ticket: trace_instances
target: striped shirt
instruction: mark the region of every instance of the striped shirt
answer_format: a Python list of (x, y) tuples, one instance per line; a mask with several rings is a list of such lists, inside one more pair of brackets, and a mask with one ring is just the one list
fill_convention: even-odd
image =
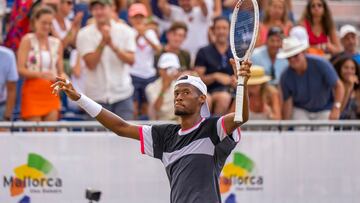
[[(236, 142), (240, 140), (240, 130), (237, 128), (230, 138), (227, 135), (224, 126), (224, 117), (218, 118), (213, 117), (206, 119), (204, 118), (190, 129), (183, 130), (180, 125), (169, 124), (163, 125), (145, 126), (139, 127), (140, 135), (141, 149), (142, 153), (161, 160), (165, 167), (168, 178), (170, 182), (171, 190), (171, 203), (210, 203), (221, 202), (218, 181), (219, 175), (227, 157), (235, 146)], [(234, 141), (229, 142), (229, 138)]]

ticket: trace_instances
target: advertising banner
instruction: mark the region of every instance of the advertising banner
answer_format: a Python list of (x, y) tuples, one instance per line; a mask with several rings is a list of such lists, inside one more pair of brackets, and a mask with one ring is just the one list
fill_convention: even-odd
[[(160, 161), (147, 156), (140, 153), (140, 146), (138, 141), (122, 138), (107, 132), (10, 133), (2, 132), (0, 136), (0, 203), (75, 203), (88, 202), (85, 198), (85, 189), (90, 188), (100, 190), (102, 194), (99, 202), (110, 203), (169, 203), (170, 188), (164, 168)], [(229, 157), (220, 177), (220, 187), (223, 203), (262, 203), (266, 202), (283, 203), (295, 202), (317, 203), (360, 202), (360, 164), (358, 156), (360, 152), (360, 137), (357, 132), (254, 132), (242, 132), (242, 137), (240, 142)]]

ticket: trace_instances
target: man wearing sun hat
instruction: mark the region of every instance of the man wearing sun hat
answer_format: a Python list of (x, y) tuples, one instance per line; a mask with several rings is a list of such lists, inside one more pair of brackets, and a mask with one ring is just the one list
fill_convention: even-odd
[(309, 45), (300, 41), (297, 37), (288, 37), (283, 40), (283, 49), (279, 52), (278, 57), (285, 58), (289, 61), (289, 66), (284, 72), (280, 81), (280, 86), (282, 93), (283, 101), (283, 119), (308, 120), (317, 120), (338, 119), (340, 115), (341, 104), (344, 94), (344, 88), (332, 65), (327, 61), (319, 57), (305, 54), (305, 51)]
[(86, 75), (87, 79), (85, 83), (85, 93), (94, 100), (100, 103), (106, 108), (118, 115), (128, 119), (133, 119), (133, 104), (132, 97), (134, 88), (133, 87), (129, 71), (129, 65), (134, 64), (134, 53), (136, 48), (134, 31), (129, 26), (122, 23), (118, 23), (112, 20), (112, 0), (91, 0), (89, 6), (96, 23), (87, 25), (79, 31), (76, 42), (79, 53), (86, 65)]

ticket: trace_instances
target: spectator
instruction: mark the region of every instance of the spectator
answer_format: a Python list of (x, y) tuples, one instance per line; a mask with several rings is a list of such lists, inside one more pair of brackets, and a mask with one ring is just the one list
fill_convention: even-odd
[(185, 50), (181, 49), (181, 45), (182, 45), (186, 37), (187, 33), (187, 27), (185, 23), (181, 22), (174, 22), (169, 29), (166, 34), (167, 40), (167, 42), (161, 51), (161, 52), (156, 55), (154, 64), (157, 64), (159, 59), (160, 55), (166, 52), (169, 52), (174, 53), (178, 56), (180, 63), (181, 67), (180, 70), (182, 71), (186, 70), (190, 70), (191, 58), (189, 52)]
[(339, 39), (337, 38), (335, 24), (332, 17), (331, 12), (327, 3), (326, 0), (309, 0), (304, 11), (302, 18), (300, 21), (300, 25), (304, 26), (308, 32), (310, 47), (308, 51), (313, 54), (316, 54), (322, 56), (326, 54), (334, 54), (339, 53), (341, 49)]
[(193, 59), (200, 47), (206, 46), (208, 43), (208, 38), (207, 38), (209, 23), (209, 13), (206, 5), (204, 0), (197, 0), (197, 6), (193, 7), (191, 0), (179, 0), (179, 6), (174, 5), (170, 5), (166, 0), (159, 0), (158, 5), (163, 14), (167, 20), (171, 22), (178, 21), (183, 21), (187, 25), (188, 29), (187, 37), (184, 42), (182, 48), (190, 52)]
[(231, 96), (229, 92), (234, 77), (232, 68), (228, 60), (233, 57), (232, 56), (228, 40), (230, 24), (227, 18), (222, 17), (218, 17), (214, 19), (213, 26), (213, 31), (215, 38), (215, 42), (207, 46), (200, 49), (196, 57), (195, 64), (195, 69), (199, 74), (201, 78), (207, 86), (212, 102), (214, 109), (214, 114), (218, 115), (222, 115), (228, 111), (231, 100)]
[(344, 88), (335, 71), (331, 64), (322, 58), (305, 54), (305, 50), (309, 47), (307, 44), (302, 43), (295, 37), (290, 37), (283, 40), (283, 48), (279, 53), (279, 58), (287, 58), (289, 62), (289, 68), (284, 71), (280, 80), (280, 85), (284, 102), (283, 103), (283, 119), (306, 120), (315, 120), (338, 119), (340, 115), (341, 102), (343, 101), (344, 92)]
[(258, 65), (264, 67), (266, 75), (271, 77), (270, 83), (273, 85), (278, 85), (282, 73), (288, 66), (288, 61), (285, 59), (281, 59), (277, 57), (277, 53), (282, 46), (283, 32), (281, 28), (277, 27), (271, 27), (268, 32), (267, 37), (266, 44), (262, 46), (255, 49), (252, 55), (252, 61), (254, 65)]
[(345, 94), (343, 99), (342, 104), (340, 119), (360, 119), (360, 91), (359, 87), (360, 71), (359, 66), (352, 56), (348, 55), (349, 56), (341, 56), (335, 64), (335, 69), (344, 85), (345, 89)]
[(73, 23), (67, 18), (71, 12), (73, 8), (73, 0), (61, 0), (59, 5), (58, 10), (52, 23), (53, 26), (52, 35), (60, 39), (62, 43), (64, 50), (63, 58), (64, 60), (64, 70), (69, 76), (71, 72), (70, 64), (69, 66), (71, 52), (75, 44), (76, 37), (81, 25), (81, 21), (83, 16), (83, 12), (78, 12), (74, 18)]
[[(264, 68), (260, 66), (254, 65), (251, 68), (251, 76), (248, 82), (249, 106), (249, 119), (254, 120), (281, 120), (281, 104), (279, 91), (274, 87), (272, 85), (268, 85), (268, 83), (271, 79), (271, 77), (265, 74)], [(235, 111), (235, 103), (233, 102), (232, 106), (230, 111)]]
[(54, 121), (58, 120), (60, 107), (61, 107), (59, 97), (52, 94), (51, 84), (56, 80), (56, 75), (63, 75), (63, 64), (62, 55), (63, 51), (60, 39), (48, 35), (51, 31), (52, 20), (54, 19), (54, 12), (52, 8), (48, 6), (39, 6), (34, 11), (31, 17), (31, 24), (34, 31), (35, 32), (26, 34), (21, 41), (18, 52), (18, 65), (19, 73), (25, 80), (23, 85), (21, 103), (21, 117), (27, 121)]
[(85, 93), (94, 100), (100, 103), (106, 108), (125, 119), (133, 119), (133, 101), (132, 103), (133, 88), (129, 71), (129, 65), (134, 64), (134, 53), (136, 49), (134, 31), (128, 26), (122, 23), (117, 23), (111, 18), (112, 14), (111, 10), (112, 0), (92, 0), (89, 5), (92, 14), (95, 20), (95, 24), (90, 24), (80, 30), (77, 37), (77, 48), (87, 67)]
[(158, 67), (160, 77), (154, 82), (148, 85), (146, 89), (146, 94), (148, 98), (149, 102), (149, 116), (151, 120), (176, 120), (176, 117), (174, 113), (174, 96), (173, 92), (175, 87), (175, 82), (179, 74), (180, 63), (178, 58), (176, 54), (172, 53), (163, 53), (160, 57), (157, 67)]
[(15, 105), (16, 95), (16, 83), (18, 79), (18, 75), (17, 71), (15, 55), (14, 55), (13, 51), (7, 48), (0, 46), (0, 59), (1, 63), (0, 64), (0, 121), (9, 121), (12, 119), (12, 115), (13, 109)]
[(291, 27), (292, 27), (292, 23), (288, 18), (288, 11), (284, 0), (269, 0), (268, 5), (265, 12), (264, 18), (262, 23), (260, 23), (259, 30), (258, 38), (256, 44), (256, 46), (260, 46), (266, 43), (268, 33), (270, 28), (275, 26), (281, 28), (286, 36), (288, 35)]
[(130, 72), (132, 79), (132, 83), (135, 89), (134, 92), (134, 100), (135, 120), (138, 116), (147, 114), (147, 99), (145, 93), (145, 89), (148, 84), (156, 80), (156, 70), (154, 67), (154, 58), (155, 54), (161, 50), (161, 46), (159, 40), (155, 31), (151, 29), (147, 29), (146, 18), (148, 15), (146, 8), (143, 4), (139, 3), (135, 3), (130, 6), (129, 11), (129, 20), (131, 24), (135, 30), (137, 36), (136, 39), (136, 43), (135, 62), (132, 66)]
[(340, 53), (332, 58), (331, 61), (335, 61), (338, 56), (347, 55), (352, 55), (357, 64), (360, 65), (360, 54), (358, 50), (357, 51), (358, 43), (358, 35), (357, 31), (355, 27), (351, 25), (345, 25), (341, 27), (340, 31), (340, 35), (341, 43), (343, 48), (343, 52)]
[(52, 7), (56, 12), (58, 3), (59, 5), (59, 0), (40, 0), (36, 1), (30, 0), (15, 0), (12, 10), (10, 18), (9, 30), (4, 41), (5, 46), (11, 48), (15, 52), (16, 52), (24, 35), (30, 32), (30, 16), (39, 5), (47, 5)]

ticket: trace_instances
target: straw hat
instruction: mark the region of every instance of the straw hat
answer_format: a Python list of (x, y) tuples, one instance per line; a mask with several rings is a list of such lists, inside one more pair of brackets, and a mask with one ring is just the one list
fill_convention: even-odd
[(277, 56), (279, 58), (288, 58), (296, 55), (306, 50), (309, 46), (309, 44), (301, 41), (296, 37), (292, 36), (289, 37), (284, 39), (282, 48), (279, 52)]
[(250, 85), (259, 85), (267, 82), (271, 80), (271, 77), (266, 75), (265, 74), (264, 68), (260, 66), (254, 65), (253, 65), (250, 70), (251, 70), (251, 76), (248, 81), (247, 84)]

